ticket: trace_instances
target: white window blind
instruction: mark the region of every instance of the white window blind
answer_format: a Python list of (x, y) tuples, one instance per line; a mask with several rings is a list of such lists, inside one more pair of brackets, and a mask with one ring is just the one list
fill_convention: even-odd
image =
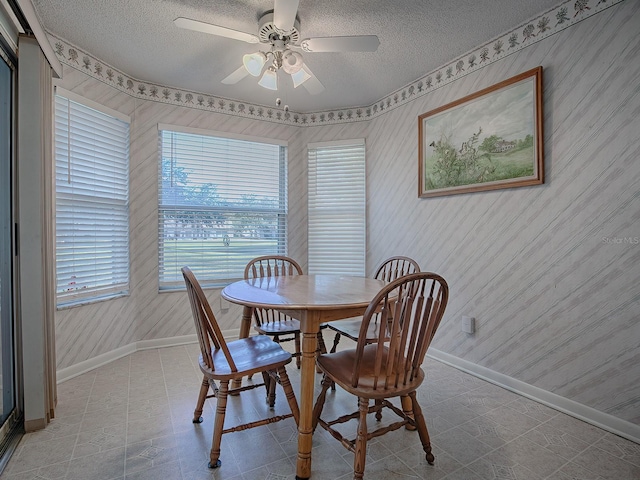
[(242, 278), (246, 264), (257, 256), (272, 254), (286, 254), (287, 218), (286, 145), (163, 129), (160, 131), (159, 226), (159, 282), (161, 288), (184, 287), (181, 268), (186, 265), (207, 285), (222, 285)]
[(366, 224), (365, 159), (365, 146), (363, 140), (344, 143), (311, 144), (308, 149), (308, 269), (310, 274), (324, 274), (365, 275)]
[(58, 306), (127, 292), (129, 284), (129, 205), (128, 201), (129, 123), (120, 119), (56, 94), (55, 99), (56, 246), (56, 265)]

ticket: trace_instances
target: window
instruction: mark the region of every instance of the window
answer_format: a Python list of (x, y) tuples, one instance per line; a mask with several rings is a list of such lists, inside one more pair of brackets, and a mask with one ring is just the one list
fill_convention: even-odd
[(364, 140), (312, 144), (308, 145), (308, 265), (309, 274), (328, 274), (365, 275), (366, 222), (365, 195), (365, 149)]
[(56, 201), (56, 267), (58, 307), (127, 293), (129, 282), (129, 205), (128, 201), (129, 127), (128, 117), (117, 112), (105, 113), (106, 108), (58, 88), (55, 98), (55, 159)]
[(269, 140), (242, 137), (218, 136), (211, 132), (160, 125), (159, 212), (159, 281), (161, 289), (184, 287), (181, 268), (187, 264), (197, 276), (210, 286), (226, 284), (243, 276), (245, 266), (253, 258), (261, 255), (286, 253), (287, 217), (286, 146)]

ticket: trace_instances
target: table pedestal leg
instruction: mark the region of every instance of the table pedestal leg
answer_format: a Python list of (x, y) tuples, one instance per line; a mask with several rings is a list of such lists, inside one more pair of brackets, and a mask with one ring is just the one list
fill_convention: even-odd
[(311, 459), (312, 437), (313, 432), (312, 425), (312, 416), (314, 395), (315, 373), (315, 357), (317, 346), (318, 319), (314, 317), (314, 312), (308, 312), (306, 320), (301, 320), (301, 326), (303, 330), (302, 349), (301, 381), (300, 396), (300, 418), (298, 430), (298, 453), (296, 471), (296, 480), (301, 480), (310, 478), (311, 472)]
[[(251, 327), (251, 323), (253, 315), (253, 308), (244, 306), (240, 327), (239, 337), (240, 339), (249, 337)], [(241, 385), (241, 379), (233, 380), (232, 384), (232, 388), (239, 388)]]

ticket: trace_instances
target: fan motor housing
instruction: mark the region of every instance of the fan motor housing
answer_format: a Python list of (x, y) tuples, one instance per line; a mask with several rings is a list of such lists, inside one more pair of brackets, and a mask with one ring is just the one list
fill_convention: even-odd
[(299, 42), (300, 36), (299, 27), (300, 29), (300, 23), (298, 19), (295, 20), (293, 30), (284, 35), (279, 31), (273, 21), (274, 16), (272, 11), (266, 13), (260, 18), (258, 36), (261, 43), (272, 44), (274, 40), (283, 40), (285, 45), (290, 44), (296, 44)]

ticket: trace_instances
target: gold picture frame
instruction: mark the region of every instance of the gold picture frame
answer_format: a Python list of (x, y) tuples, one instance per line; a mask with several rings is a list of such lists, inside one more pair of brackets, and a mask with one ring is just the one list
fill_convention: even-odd
[(419, 197), (429, 197), (544, 184), (542, 96), (542, 67), (540, 66), (418, 116), (419, 146)]

